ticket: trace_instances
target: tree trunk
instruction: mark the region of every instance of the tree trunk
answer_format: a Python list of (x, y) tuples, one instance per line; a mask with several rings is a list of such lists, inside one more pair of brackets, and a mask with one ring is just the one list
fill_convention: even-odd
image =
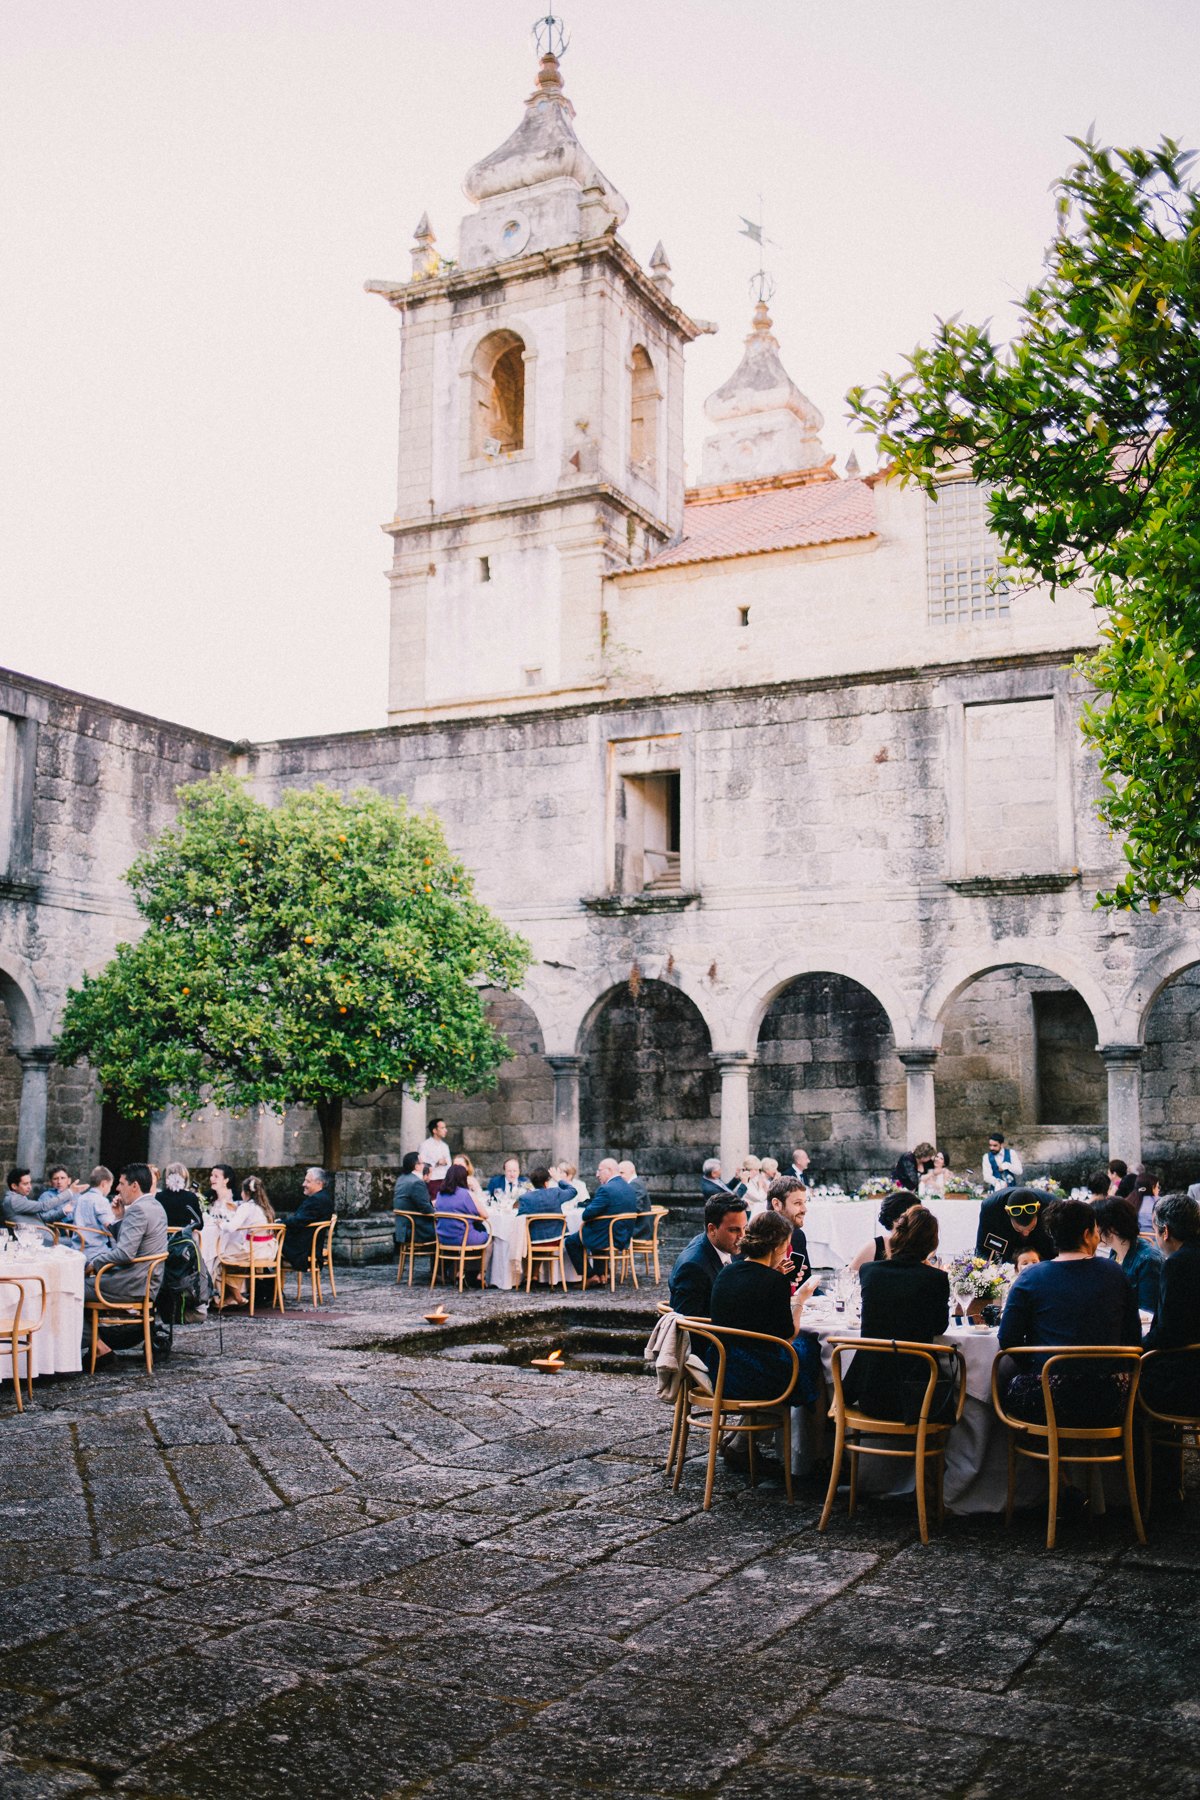
[(341, 1168), (341, 1141), (343, 1110), (343, 1100), (340, 1095), (331, 1099), (318, 1101), (316, 1110), (322, 1133), (323, 1147), (323, 1167), (331, 1174)]

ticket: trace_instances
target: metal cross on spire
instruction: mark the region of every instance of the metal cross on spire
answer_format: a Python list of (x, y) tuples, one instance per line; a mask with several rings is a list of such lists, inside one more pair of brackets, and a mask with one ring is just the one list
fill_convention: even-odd
[(560, 59), (569, 45), (569, 38), (562, 20), (549, 11), (547, 14), (535, 21), (532, 31), (539, 57), (549, 54)]
[(775, 284), (771, 275), (765, 270), (765, 246), (779, 247), (776, 241), (765, 236), (765, 219), (762, 194), (759, 198), (759, 217), (757, 222), (740, 214), (742, 228), (737, 234), (746, 237), (759, 247), (759, 268), (750, 280), (750, 292), (757, 302), (764, 303), (771, 298), (775, 290)]

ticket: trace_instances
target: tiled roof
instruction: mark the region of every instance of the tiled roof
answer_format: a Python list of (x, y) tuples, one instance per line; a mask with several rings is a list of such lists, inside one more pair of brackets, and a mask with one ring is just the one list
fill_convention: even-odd
[(648, 558), (643, 568), (659, 568), (870, 537), (875, 533), (874, 497), (861, 479), (810, 482), (723, 500), (686, 503), (682, 538)]

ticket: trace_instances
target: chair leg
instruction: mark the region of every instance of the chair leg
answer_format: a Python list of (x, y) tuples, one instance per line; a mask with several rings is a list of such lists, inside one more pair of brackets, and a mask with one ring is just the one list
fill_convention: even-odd
[(751, 1488), (756, 1488), (758, 1484), (758, 1469), (756, 1443), (756, 1434), (753, 1430), (746, 1433), (749, 1465), (750, 1482)]
[(784, 1471), (784, 1480), (787, 1503), (793, 1505), (794, 1501), (792, 1470), (792, 1447), (791, 1408), (785, 1403), (783, 1410), (783, 1419), (781, 1431)]
[(715, 1483), (715, 1472), (720, 1433), (721, 1416), (714, 1406), (709, 1421), (710, 1439), (707, 1460), (705, 1490), (703, 1504), (703, 1510), (707, 1511), (711, 1509), (712, 1496)]
[(336, 1299), (337, 1293), (332, 1253), (332, 1239), (330, 1239), (327, 1252), (326, 1263), (326, 1272), (332, 1296)]
[(151, 1317), (149, 1304), (147, 1300), (143, 1315), (143, 1325), (145, 1360), (148, 1375), (153, 1373), (153, 1350), (151, 1332)]
[(673, 1491), (678, 1491), (686, 1458), (690, 1421), (688, 1404), (685, 1399), (680, 1419), (679, 1436), (676, 1448), (676, 1456), (674, 1477), (672, 1485)]
[(681, 1379), (677, 1393), (673, 1414), (669, 1451), (666, 1466), (666, 1472), (668, 1476), (672, 1474), (680, 1432), (681, 1409), (686, 1403), (686, 1382)]
[(944, 1525), (945, 1515), (944, 1492), (945, 1463), (946, 1457), (944, 1440), (941, 1450), (935, 1461), (937, 1522), (939, 1528)]
[(253, 1256), (250, 1257), (248, 1277), (249, 1285), (249, 1316), (253, 1318), (255, 1313), (256, 1277)]
[(1132, 1517), (1137, 1538), (1139, 1543), (1146, 1544), (1146, 1534), (1139, 1506), (1133, 1448), (1132, 1416), (1128, 1416), (1123, 1436), (1123, 1457)]
[(919, 1529), (922, 1544), (927, 1545), (929, 1541), (927, 1510), (926, 1438), (923, 1429), (918, 1429), (915, 1452), (915, 1484)]
[(845, 1438), (845, 1430), (843, 1414), (839, 1408), (835, 1425), (835, 1440), (830, 1481), (823, 1509), (818, 1526), (818, 1531), (823, 1533), (826, 1529), (835, 1499), (844, 1452)]
[(98, 1339), (98, 1311), (92, 1311), (91, 1327), (89, 1373), (94, 1373), (97, 1359)]
[(1057, 1438), (1053, 1434), (1049, 1440), (1049, 1454), (1048, 1475), (1049, 1485), (1048, 1518), (1046, 1548), (1050, 1551), (1055, 1547), (1060, 1474)]
[[(11, 1337), (11, 1356), (13, 1385), (18, 1413), (23, 1411), (18, 1355), (17, 1339), (15, 1329)], [(32, 1340), (30, 1346), (28, 1369), (31, 1364), (32, 1356)], [(23, 1288), (20, 1293), (25, 1293)]]
[(856, 1515), (859, 1466), (860, 1457), (855, 1443), (849, 1443), (848, 1450), (850, 1466), (848, 1517), (852, 1517)]
[(1007, 1433), (1007, 1482), (1005, 1516), (1005, 1527), (1011, 1526), (1015, 1502), (1015, 1493), (1017, 1456), (1014, 1435), (1010, 1428)]
[(1154, 1443), (1150, 1421), (1144, 1417), (1142, 1424), (1143, 1459), (1145, 1492), (1141, 1510), (1144, 1521), (1149, 1521), (1152, 1497), (1152, 1478)]

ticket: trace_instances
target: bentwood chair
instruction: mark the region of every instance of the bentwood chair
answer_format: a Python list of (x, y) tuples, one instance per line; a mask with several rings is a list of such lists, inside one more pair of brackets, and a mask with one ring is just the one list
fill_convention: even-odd
[[(1064, 1465), (1123, 1464), (1135, 1533), (1140, 1543), (1147, 1542), (1138, 1501), (1134, 1458), (1133, 1418), (1140, 1374), (1141, 1350), (1133, 1347), (1099, 1346), (1023, 1346), (1007, 1349), (994, 1363), (992, 1373), (992, 1405), (1008, 1434), (1008, 1476), (1005, 1523), (1010, 1525), (1014, 1506), (1018, 1455), (1047, 1464), (1049, 1481), (1047, 1550), (1055, 1547), (1060, 1480)], [(1066, 1426), (1056, 1416), (1053, 1377), (1057, 1374), (1080, 1373), (1091, 1363), (1096, 1377), (1119, 1373), (1127, 1375), (1129, 1386), (1123, 1402), (1121, 1422), (1111, 1425)], [(1041, 1357), (1045, 1359), (1039, 1375), (1046, 1422), (1029, 1422), (1005, 1412), (1000, 1389), (1000, 1368), (1005, 1358)], [(1097, 1444), (1110, 1443), (1113, 1450), (1094, 1454)], [(1092, 1454), (1072, 1449), (1072, 1445), (1092, 1445)]]
[[(23, 1411), (19, 1358), (23, 1354), (26, 1359), (26, 1384), (29, 1397), (32, 1402), (33, 1356), (33, 1337), (44, 1321), (46, 1312), (46, 1284), (41, 1276), (0, 1276), (0, 1288), (16, 1290), (12, 1320), (0, 1320), (0, 1353), (10, 1355), (13, 1386), (18, 1412)], [(36, 1320), (23, 1315), (26, 1300), (25, 1287), (36, 1287), (40, 1290), (40, 1308)]]
[(46, 1227), (54, 1233), (56, 1243), (64, 1238), (77, 1240), (79, 1248), (85, 1253), (101, 1244), (113, 1242), (112, 1233), (101, 1227), (83, 1226), (63, 1221)]
[(635, 1265), (635, 1259), (639, 1254), (643, 1259), (643, 1271), (649, 1279), (652, 1273), (655, 1286), (661, 1281), (660, 1270), (658, 1236), (662, 1219), (668, 1215), (669, 1208), (655, 1203), (651, 1209), (653, 1220), (650, 1237), (635, 1237), (630, 1240), (626, 1252), (632, 1270)]
[(418, 1223), (431, 1224), (433, 1215), (423, 1212), (408, 1211), (404, 1209), (393, 1209), (394, 1218), (408, 1220), (408, 1238), (398, 1245), (397, 1284), (401, 1281), (406, 1261), (408, 1265), (408, 1285), (413, 1285), (413, 1267), (416, 1256), (436, 1257), (437, 1249), (436, 1236), (420, 1241), (417, 1235)]
[[(601, 1271), (602, 1280), (606, 1274), (611, 1292), (615, 1290), (618, 1278), (622, 1278), (627, 1257), (628, 1243), (617, 1245), (615, 1233), (618, 1226), (638, 1219), (640, 1215), (634, 1211), (612, 1215), (598, 1222), (606, 1223), (608, 1228), (608, 1242), (606, 1248), (598, 1251), (589, 1251), (584, 1245), (582, 1279), (585, 1290), (588, 1282), (588, 1266), (589, 1258)], [(638, 1287), (637, 1271), (630, 1258), (628, 1264), (634, 1287)]]
[[(332, 1245), (338, 1216), (335, 1212), (330, 1218), (311, 1229), (309, 1260), (307, 1270), (314, 1304), (323, 1305), (322, 1268), (327, 1277), (331, 1291), (336, 1299), (337, 1293), (333, 1270)], [(299, 1303), (301, 1298), (303, 1277), (306, 1271), (302, 1268), (296, 1271), (296, 1298)]]
[[(834, 1336), (828, 1340), (832, 1350), (833, 1404), (835, 1439), (831, 1477), (817, 1530), (826, 1531), (837, 1493), (843, 1456), (850, 1456), (848, 1516), (856, 1513), (860, 1457), (865, 1455), (914, 1461), (915, 1490), (921, 1543), (929, 1544), (926, 1479), (930, 1466), (935, 1474), (937, 1524), (944, 1520), (944, 1470), (947, 1441), (952, 1428), (962, 1416), (966, 1395), (966, 1366), (961, 1349), (906, 1341)], [(897, 1392), (903, 1392), (904, 1376), (915, 1377), (912, 1393), (913, 1420), (880, 1419), (850, 1404), (844, 1390), (843, 1356), (866, 1351), (896, 1358)], [(953, 1418), (934, 1420), (931, 1415), (939, 1380), (945, 1378), (942, 1358), (954, 1362)], [(888, 1439), (885, 1445), (863, 1440)]]
[[(1184, 1452), (1189, 1437), (1195, 1447), (1200, 1448), (1200, 1412), (1165, 1411), (1154, 1407), (1147, 1399), (1144, 1385), (1139, 1381), (1136, 1406), (1142, 1422), (1144, 1489), (1142, 1516), (1148, 1521), (1151, 1510), (1153, 1458), (1156, 1446), (1176, 1451), (1179, 1458), (1178, 1498), (1184, 1498)], [(1195, 1368), (1200, 1362), (1200, 1343), (1174, 1349), (1149, 1351), (1142, 1354), (1140, 1372), (1143, 1377), (1152, 1363), (1165, 1370), (1173, 1358), (1190, 1358), (1190, 1364), (1182, 1364), (1184, 1368)]]
[[(457, 1264), (458, 1292), (463, 1292), (467, 1263), (478, 1260), (480, 1280), (482, 1285), (492, 1244), (491, 1227), (487, 1220), (473, 1214), (446, 1211), (437, 1211), (437, 1225), (449, 1223), (451, 1229), (460, 1232), (457, 1241), (437, 1238), (430, 1285), (436, 1284), (443, 1262), (453, 1269)], [(467, 1241), (470, 1227), (485, 1232), (484, 1240), (473, 1244)]]
[(141, 1298), (134, 1300), (116, 1300), (103, 1295), (102, 1282), (104, 1274), (116, 1272), (104, 1266), (91, 1270), (94, 1286), (94, 1298), (85, 1302), (85, 1313), (91, 1320), (89, 1373), (95, 1372), (100, 1327), (102, 1323), (141, 1324), (147, 1373), (153, 1373), (152, 1317), (153, 1309), (153, 1281), (155, 1270), (166, 1265), (167, 1257), (165, 1252), (153, 1256), (139, 1257), (119, 1267), (123, 1270), (136, 1266), (145, 1268), (145, 1278)]
[[(722, 1433), (744, 1434), (747, 1439), (751, 1486), (757, 1486), (756, 1438), (764, 1432), (781, 1432), (784, 1478), (788, 1504), (793, 1504), (790, 1398), (799, 1376), (799, 1358), (792, 1344), (783, 1339), (729, 1327), (714, 1328), (710, 1321), (680, 1316), (680, 1322), (692, 1339), (705, 1339), (716, 1348), (718, 1364), (710, 1392), (704, 1391), (685, 1369), (681, 1383), (682, 1406), (678, 1409), (678, 1428), (674, 1436), (674, 1490), (678, 1490), (687, 1454), (689, 1433), (693, 1427), (709, 1432), (703, 1510), (711, 1509), (717, 1456)], [(779, 1393), (758, 1401), (725, 1397), (728, 1344), (769, 1344), (774, 1354), (785, 1351), (788, 1359), (782, 1367)]]
[(282, 1254), (286, 1223), (280, 1220), (244, 1227), (244, 1250), (240, 1253), (222, 1253), (217, 1263), (217, 1309), (224, 1305), (226, 1290), (234, 1278), (247, 1280), (249, 1289), (249, 1313), (252, 1318), (255, 1312), (256, 1287), (259, 1283), (272, 1285), (274, 1291), (272, 1304), (282, 1312), (284, 1307)]
[[(564, 1247), (567, 1225), (562, 1212), (524, 1215), (525, 1234), (526, 1292), (530, 1292), (536, 1264), (542, 1264), (552, 1287), (557, 1279), (566, 1293), (568, 1286), (566, 1276)], [(531, 1229), (534, 1223), (548, 1224), (553, 1228), (549, 1234), (535, 1238)]]

